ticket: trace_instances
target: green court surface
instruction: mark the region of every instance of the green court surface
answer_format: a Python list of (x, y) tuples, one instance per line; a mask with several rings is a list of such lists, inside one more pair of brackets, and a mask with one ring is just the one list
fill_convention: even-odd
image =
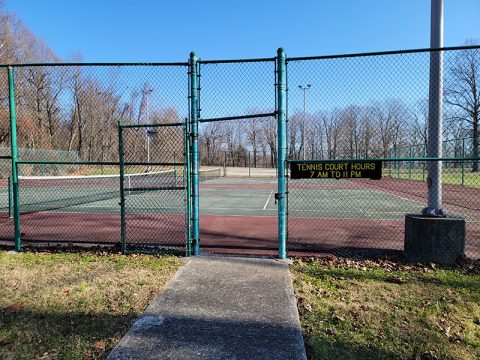
[[(374, 220), (402, 220), (406, 213), (419, 213), (425, 205), (421, 202), (377, 189), (354, 186), (350, 188), (349, 181), (326, 180), (320, 180), (326, 187), (320, 188), (310, 187), (314, 183), (310, 180), (304, 183), (304, 187), (290, 186), (288, 196), (288, 216), (298, 218), (328, 218)], [(275, 200), (276, 178), (222, 178), (201, 181), (200, 190), (200, 215), (251, 216), (277, 216), (277, 206)], [(101, 188), (64, 186), (57, 188), (46, 187), (20, 188), (21, 212), (34, 212), (41, 211), (73, 213), (120, 214), (119, 191), (114, 187)], [(150, 191), (135, 193), (126, 192), (126, 209), (128, 214), (181, 214), (185, 212), (185, 189)], [(7, 188), (3, 185), (0, 189), (0, 206), (3, 212), (7, 211), (8, 197)], [(109, 193), (106, 199), (96, 200), (95, 196), (101, 196), (102, 191)], [(470, 214), (460, 214), (468, 218)]]

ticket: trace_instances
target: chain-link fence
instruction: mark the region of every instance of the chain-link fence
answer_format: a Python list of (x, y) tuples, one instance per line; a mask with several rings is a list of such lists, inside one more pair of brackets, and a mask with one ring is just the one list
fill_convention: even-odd
[[(277, 134), (276, 120), (273, 115), (275, 108), (275, 59), (257, 59), (259, 60), (229, 61), (200, 61), (199, 71), (200, 77), (200, 119), (219, 119), (227, 117), (240, 117), (233, 120), (202, 122), (199, 131), (200, 159), (201, 164), (206, 166), (231, 167), (276, 168)], [(266, 114), (271, 116), (261, 116)]]
[[(18, 147), (18, 184), (21, 239), (28, 242), (117, 244), (125, 250), (181, 247), (188, 243), (195, 194), (191, 194), (193, 154), (186, 145), (191, 141), (198, 141), (199, 153), (200, 213), (203, 217), (200, 236), (217, 243), (234, 233), (239, 248), (249, 241), (276, 246), (278, 213), (275, 198), (280, 139), (278, 126), (280, 89), (277, 65), (282, 64), (278, 58), (245, 60), (197, 61), (195, 68), (188, 63), (164, 64), (50, 64), (13, 66), (13, 90), (4, 71), (0, 83), (0, 239), (13, 240), (15, 227), (10, 217), (12, 196), (10, 151), (1, 152), (10, 146), (9, 95), (15, 97)], [(382, 180), (356, 179), (290, 179), (288, 186), (288, 245), (290, 251), (316, 251), (329, 248), (354, 248), (403, 249), (403, 216), (408, 212), (419, 212), (426, 206), (428, 165), (434, 163), (427, 150), (427, 137), (430, 51), (413, 50), (386, 53), (300, 58), (287, 58), (287, 162), (298, 160), (382, 159)], [(443, 181), (444, 208), (451, 214), (463, 216), (467, 222), (467, 256), (480, 257), (480, 225), (477, 202), (480, 185), (478, 162), (478, 88), (468, 85), (480, 82), (480, 47), (443, 50)], [(257, 169), (259, 176), (267, 179), (254, 179), (251, 172)], [(119, 139), (123, 139), (123, 159), (120, 155)], [(199, 124), (198, 134), (193, 124), (196, 118)], [(124, 135), (119, 137), (119, 121)]]
[(175, 123), (171, 122), (155, 124), (150, 127), (138, 127), (134, 126), (123, 128), (122, 133), (122, 145), (123, 155), (121, 159), (123, 174), (121, 204), (123, 228), (123, 245), (126, 251), (132, 251), (157, 249), (185, 249), (187, 238), (186, 228), (188, 223), (187, 210), (188, 203), (187, 188), (187, 165), (184, 154), (188, 151), (186, 133), (186, 122)]
[[(8, 98), (9, 90), (13, 90), (16, 108), (18, 154), (17, 161), (21, 243), (62, 244), (82, 244), (121, 245), (121, 200), (118, 121), (128, 125), (136, 124), (183, 123), (188, 116), (188, 63), (171, 64), (50, 64), (20, 65), (13, 67), (13, 89), (9, 88), (7, 77), (2, 84), (2, 120), (5, 125), (9, 123)], [(178, 234), (162, 223), (128, 224), (131, 242), (148, 243), (173, 243), (185, 245), (185, 202), (183, 198), (180, 205), (174, 203), (173, 199), (152, 200), (156, 197), (140, 191), (130, 196), (139, 187), (149, 188), (165, 182), (164, 167), (157, 167), (149, 163), (178, 163), (178, 183), (183, 183), (184, 167), (184, 131), (182, 126), (177, 135), (165, 132), (146, 137), (144, 129), (136, 136), (125, 139), (128, 146), (128, 161), (142, 166), (127, 166), (124, 178), (127, 202), (128, 220), (137, 217), (149, 218), (166, 212), (165, 202), (171, 207), (182, 206), (177, 212), (181, 218), (181, 242)], [(0, 231), (2, 239), (13, 240), (14, 221), (7, 218)], [(9, 188), (2, 181), (2, 203), (13, 203), (11, 197), (4, 201)], [(3, 146), (10, 146), (9, 136), (5, 136)], [(158, 144), (165, 143), (169, 141), (160, 153)], [(146, 147), (145, 138), (151, 140), (151, 148)]]
[[(288, 83), (288, 156), (289, 160), (391, 159), (383, 162), (383, 175), (381, 180), (357, 179), (308, 179), (290, 180), (288, 190), (288, 229), (289, 249), (304, 251), (327, 249), (390, 249), (403, 250), (404, 232), (404, 218), (406, 213), (420, 213), (427, 205), (427, 193), (428, 161), (419, 161), (428, 157), (426, 142), (428, 115), (430, 51), (411, 51), (376, 54), (287, 59)], [(474, 70), (480, 68), (480, 49), (473, 49), (443, 51), (443, 108), (444, 130), (443, 157), (451, 160), (443, 162), (443, 207), (449, 214), (463, 216), (467, 222), (466, 255), (473, 257), (480, 256), (480, 230), (479, 203), (480, 175), (477, 161), (469, 161), (465, 158), (478, 158), (478, 103), (473, 102), (479, 93), (468, 84), (480, 80)]]

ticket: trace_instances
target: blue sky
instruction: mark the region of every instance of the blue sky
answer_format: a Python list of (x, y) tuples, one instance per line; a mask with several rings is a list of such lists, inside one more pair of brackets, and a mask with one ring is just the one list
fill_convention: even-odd
[[(75, 53), (81, 53), (85, 62), (135, 62), (186, 61), (190, 51), (195, 50), (203, 59), (274, 57), (279, 46), (285, 47), (288, 56), (301, 56), (391, 50), (429, 47), (430, 0), (295, 0), (196, 1), (184, 0), (171, 1), (151, 0), (81, 0), (5, 0), (5, 9), (18, 15), (37, 36), (44, 39), (59, 56), (67, 60)], [(480, 39), (480, 0), (445, 0), (445, 46), (462, 45), (466, 39)]]

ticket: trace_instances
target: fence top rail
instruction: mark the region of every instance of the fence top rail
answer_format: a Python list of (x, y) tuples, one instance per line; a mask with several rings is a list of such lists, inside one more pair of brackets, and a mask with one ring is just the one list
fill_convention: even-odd
[(239, 120), (257, 118), (271, 117), (275, 117), (277, 116), (277, 112), (273, 112), (271, 113), (253, 114), (245, 115), (233, 116), (214, 118), (210, 118), (198, 119), (198, 123), (203, 123), (214, 122), (232, 120)]
[(170, 123), (162, 123), (142, 124), (120, 124), (119, 126), (122, 128), (147, 128), (166, 127), (174, 127), (185, 126), (187, 122), (172, 122)]
[[(425, 48), (401, 50), (375, 52), (355, 53), (332, 55), (297, 57), (287, 57), (286, 61), (315, 60), (341, 58), (377, 56), (382, 55), (390, 55), (414, 53), (441, 51), (464, 50), (480, 49), (480, 45), (470, 45), (468, 46), (461, 46), (437, 48)], [(53, 67), (68, 66), (74, 67), (77, 66), (182, 66), (186, 67), (190, 64), (187, 62), (87, 62), (83, 63), (61, 62), (55, 63), (49, 62), (47, 63), (22, 63), (0, 64), (0, 68), (11, 67), (34, 67), (49, 66)], [(200, 65), (201, 64), (243, 63), (254, 62), (270, 62), (275, 61), (278, 57), (270, 57), (266, 58), (229, 59), (217, 60), (199, 60)]]
[(241, 59), (234, 59), (214, 60), (199, 60), (198, 63), (203, 64), (215, 64), (236, 63), (244, 63), (265, 62), (272, 62), (276, 61), (276, 57), (271, 57), (269, 58), (261, 58)]
[(410, 161), (408, 162), (419, 161), (426, 161), (424, 162), (433, 161), (480, 161), (480, 158), (468, 157), (444, 157), (440, 158), (424, 157), (419, 157), (415, 158), (409, 157), (404, 157), (400, 158), (379, 158), (355, 159), (351, 158), (341, 159), (320, 159), (316, 160), (312, 159), (306, 160), (300, 160), (286, 159), (287, 163), (305, 163), (330, 162), (370, 162), (375, 161), (394, 162), (396, 161), (401, 162)]
[(319, 56), (297, 57), (287, 57), (286, 60), (287, 62), (291, 61), (314, 60), (332, 59), (341, 58), (364, 57), (376, 56), (387, 55), (395, 55), (415, 53), (419, 53), (439, 51), (467, 50), (480, 49), (480, 45), (472, 45), (468, 46), (445, 47), (441, 48), (426, 48), (412, 49), (402, 50), (386, 51), (376, 52), (354, 53), (347, 54), (329, 55)]
[(125, 62), (115, 62), (111, 63), (103, 62), (72, 63), (64, 63), (60, 62), (56, 63), (50, 63), (22, 63), (4, 64), (0, 64), (0, 68), (11, 67), (15, 68), (18, 67), (60, 67), (64, 66), (69, 67), (86, 66), (84, 67), (97, 66), (112, 66), (110, 67), (119, 66), (131, 67), (140, 66), (173, 66), (180, 66), (185, 67), (189, 66), (188, 62), (137, 62), (139, 63), (131, 62), (133, 63)]

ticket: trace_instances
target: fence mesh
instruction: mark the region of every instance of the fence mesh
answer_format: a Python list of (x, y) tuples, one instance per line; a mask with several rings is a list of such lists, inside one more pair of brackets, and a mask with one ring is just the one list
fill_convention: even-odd
[[(19, 176), (19, 187), (21, 238), (23, 243), (48, 245), (53, 244), (104, 244), (113, 245), (119, 243), (120, 235), (119, 190), (120, 192), (118, 171), (109, 175), (94, 175), (100, 172), (100, 166), (91, 164), (87, 165), (66, 165), (62, 164), (70, 175), (60, 176)], [(32, 168), (38, 164), (18, 163), (19, 173), (30, 173)], [(13, 225), (11, 229), (13, 238)]]
[[(289, 213), (289, 251), (313, 251), (350, 250), (354, 251), (379, 249), (403, 250), (404, 242), (404, 216), (409, 213), (418, 214), (427, 204), (427, 186), (421, 170), (408, 173), (402, 172), (391, 177), (389, 163), (385, 161), (382, 180), (358, 179), (306, 179), (290, 180), (288, 197)], [(443, 182), (443, 207), (451, 215), (460, 215), (466, 219), (466, 255), (475, 258), (479, 256), (480, 248), (479, 238), (480, 222), (480, 188), (477, 176), (468, 186), (459, 184), (460, 173), (452, 167), (447, 166), (448, 162), (444, 161), (445, 168)], [(413, 169), (422, 169), (426, 167), (426, 162), (414, 161)], [(471, 166), (471, 162), (466, 162), (465, 166)]]
[(187, 220), (186, 215), (187, 199), (186, 164), (184, 160), (184, 153), (186, 149), (185, 124), (168, 126), (141, 128), (123, 128), (124, 158), (125, 163), (124, 170), (125, 222), (125, 238), (127, 250), (142, 250), (154, 248), (162, 248), (166, 249), (174, 247), (184, 249), (186, 244), (186, 228)]
[[(14, 68), (15, 98), (17, 113), (17, 133), (20, 163), (18, 167), (22, 241), (50, 243), (83, 243), (120, 244), (120, 193), (118, 120), (128, 124), (163, 123), (182, 122), (188, 117), (188, 84), (187, 63), (150, 65), (128, 64), (87, 65), (63, 64), (18, 66)], [(125, 180), (132, 188), (147, 187), (166, 180), (158, 175), (165, 168), (149, 166), (149, 161), (183, 163), (184, 152), (182, 140), (166, 131), (147, 137), (152, 140), (150, 155), (147, 151), (144, 132), (129, 140), (129, 162), (144, 163), (144, 166), (128, 167)], [(127, 208), (130, 213), (147, 215), (160, 210), (151, 204), (152, 198), (139, 192), (135, 197), (138, 201), (128, 200)], [(152, 240), (152, 227), (146, 226), (130, 226), (130, 236)], [(0, 230), (2, 238), (12, 239), (13, 225), (11, 220), (7, 220), (8, 225)], [(170, 141), (175, 150), (161, 153), (157, 150), (160, 143)], [(8, 124), (8, 96), (2, 99), (2, 114)], [(163, 232), (164, 237), (174, 236), (171, 232), (156, 228), (157, 235)], [(179, 184), (183, 181), (183, 166), (179, 166), (178, 172)], [(4, 207), (6, 188), (2, 180), (2, 202)], [(9, 146), (9, 137), (5, 135), (4, 140), (3, 146)], [(171, 199), (164, 199), (170, 206), (175, 207)], [(5, 81), (3, 93), (9, 95)], [(36, 160), (35, 164), (22, 162), (27, 160)], [(179, 133), (183, 140), (183, 128)]]
[[(78, 64), (22, 65), (14, 66), (19, 148), (19, 185), (22, 241), (41, 242), (118, 244), (121, 238), (120, 215), (120, 169), (118, 121), (123, 124), (125, 217), (126, 244), (130, 249), (183, 247), (185, 243), (186, 209), (190, 200), (186, 198), (185, 137), (184, 122), (190, 118), (188, 63), (173, 64)], [(301, 58), (287, 58), (287, 160), (384, 159), (381, 180), (357, 179), (290, 179), (288, 185), (288, 250), (309, 251), (331, 248), (403, 249), (403, 216), (408, 212), (418, 213), (426, 206), (428, 162), (421, 159), (429, 156), (427, 145), (430, 51), (406, 51), (393, 53)], [(218, 61), (199, 61), (198, 72), (200, 173), (201, 236), (216, 242), (229, 231), (236, 234), (240, 245), (246, 240), (275, 247), (277, 234), (275, 195), (278, 136), (276, 112), (276, 59)], [(443, 51), (443, 108), (444, 128), (443, 157), (456, 159), (442, 161), (444, 206), (448, 213), (465, 217), (467, 224), (466, 255), (480, 258), (480, 223), (477, 203), (480, 186), (478, 152), (479, 89), (470, 85), (480, 83), (480, 48), (469, 48)], [(3, 69), (0, 85), (0, 240), (13, 240), (13, 221), (8, 216), (10, 202), (8, 178), (11, 172), (9, 115), (7, 71)], [(248, 216), (253, 225), (246, 226), (238, 215)], [(252, 172), (271, 179), (254, 180)], [(256, 233), (241, 233), (252, 228)]]
[[(289, 248), (306, 249), (339, 248), (403, 249), (404, 229), (404, 217), (406, 213), (420, 213), (427, 205), (427, 162), (418, 159), (428, 157), (426, 142), (427, 137), (430, 51), (394, 53), (372, 56), (368, 55), (301, 59), (288, 59), (288, 159), (293, 160), (311, 160), (393, 158), (399, 161), (383, 162), (383, 180), (353, 179), (302, 179), (289, 181), (288, 208), (289, 215), (288, 230)], [(474, 125), (478, 118), (472, 115), (476, 104), (468, 102), (478, 95), (468, 85), (471, 80), (480, 80), (474, 70), (480, 66), (480, 49), (443, 51), (443, 107), (444, 129), (443, 157), (478, 158), (478, 134)], [(443, 162), (443, 206), (448, 213), (465, 217), (467, 224), (466, 255), (473, 257), (480, 257), (480, 224), (478, 199), (480, 184), (477, 161), (456, 160)]]
[[(272, 59), (267, 61), (235, 62), (206, 62), (200, 63), (200, 117), (205, 119), (273, 113), (275, 109), (275, 63)], [(274, 117), (259, 117), (254, 118), (204, 123), (199, 126), (200, 161), (202, 165), (211, 166), (246, 167), (276, 167), (276, 158), (277, 136), (276, 121)]]

